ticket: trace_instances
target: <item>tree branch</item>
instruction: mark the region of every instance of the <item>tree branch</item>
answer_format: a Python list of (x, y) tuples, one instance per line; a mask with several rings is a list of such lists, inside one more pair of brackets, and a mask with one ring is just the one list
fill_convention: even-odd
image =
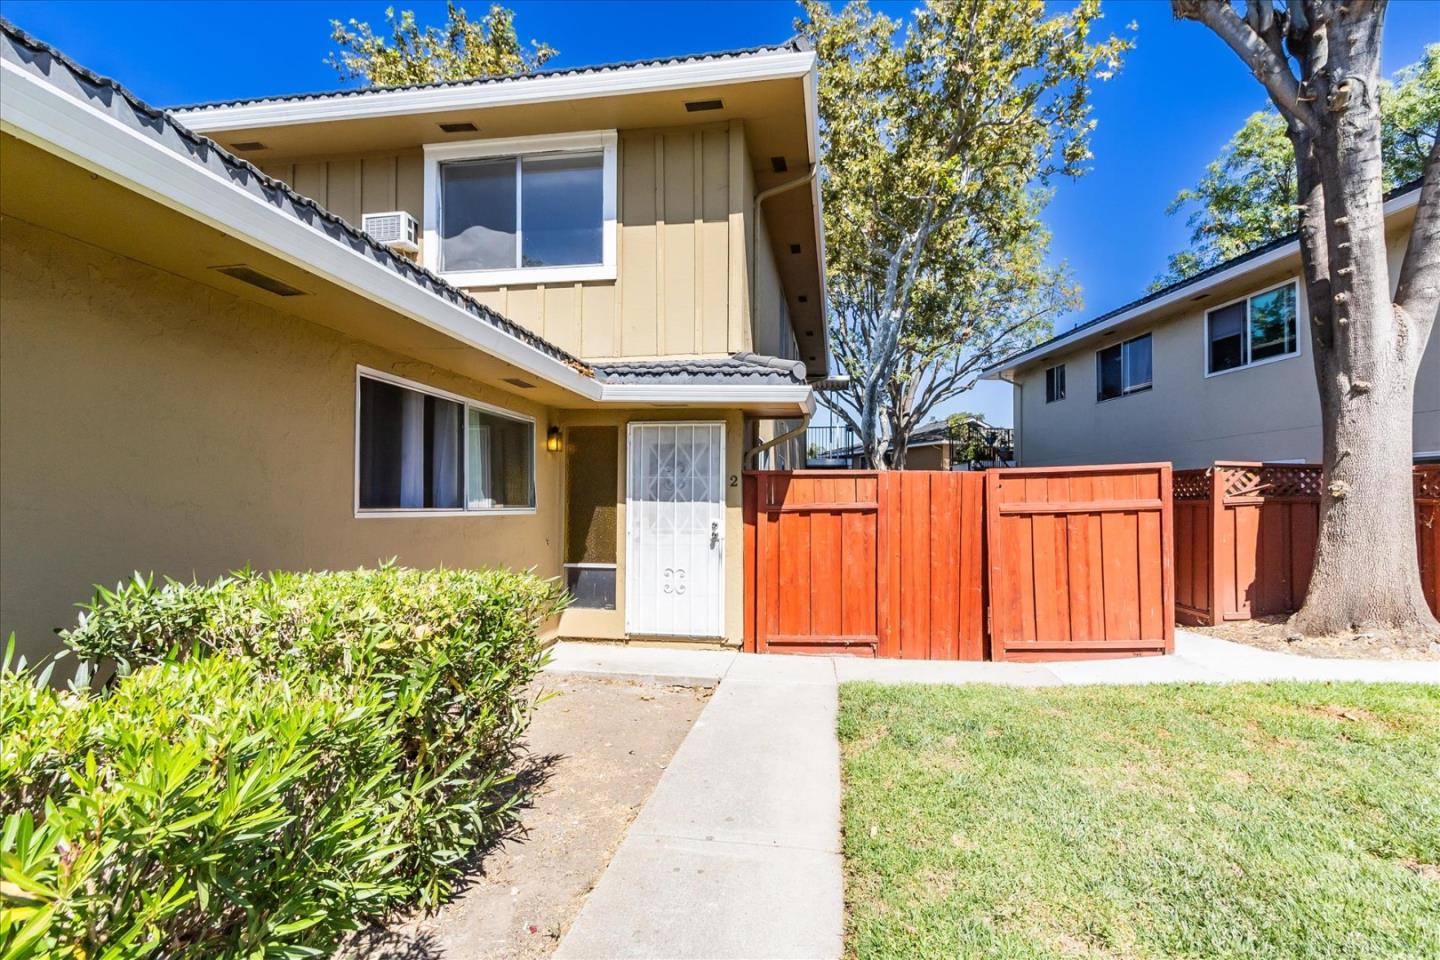
[(1172, 0), (1172, 12), (1177, 19), (1188, 19), (1203, 23), (1224, 40), (1251, 70), (1267, 91), (1281, 113), (1315, 132), (1319, 130), (1318, 122), (1307, 102), (1301, 100), (1300, 83), (1288, 64), (1235, 10), (1227, 0)]
[(1401, 267), (1395, 297), (1395, 307), (1403, 315), (1399, 318), (1406, 326), (1410, 342), (1416, 345), (1413, 352), (1417, 363), (1440, 310), (1440, 138), (1436, 138), (1426, 162), (1423, 182), (1411, 234)]

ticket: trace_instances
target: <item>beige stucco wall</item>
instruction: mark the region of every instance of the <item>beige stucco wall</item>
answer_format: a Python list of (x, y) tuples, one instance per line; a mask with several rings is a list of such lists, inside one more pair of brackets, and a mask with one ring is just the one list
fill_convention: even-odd
[[(74, 621), (74, 603), (87, 599), (93, 583), (113, 584), (135, 570), (206, 579), (247, 563), (259, 569), (350, 567), (392, 557), (413, 565), (534, 567), (542, 576), (558, 576), (561, 547), (560, 457), (541, 448), (553, 411), (335, 332), (11, 218), (0, 218), (0, 589), (0, 632), (16, 631), (19, 649), (31, 655), (55, 650), (52, 628)], [(356, 365), (365, 365), (536, 417), (537, 510), (533, 515), (356, 519), (354, 508)]]
[[(1201, 467), (1220, 459), (1320, 461), (1321, 453), (1320, 412), (1308, 334), (1309, 319), (1303, 294), (1297, 300), (1298, 355), (1206, 377), (1205, 311), (1232, 297), (1213, 298), (1146, 326), (1138, 326), (1023, 370), (1013, 399), (1021, 465), (1034, 466), (1171, 460), (1177, 468)], [(1144, 333), (1152, 332), (1153, 389), (1103, 402), (1096, 402), (1096, 349)], [(1413, 443), (1417, 452), (1440, 451), (1440, 337), (1432, 336), (1417, 379)], [(1048, 405), (1045, 401), (1045, 369), (1063, 361), (1066, 366), (1066, 399)], [(1257, 275), (1247, 287), (1253, 294), (1294, 276), (1295, 266)], [(1407, 237), (1390, 238), (1391, 277), (1397, 274)]]
[[(782, 291), (763, 226), (752, 238), (750, 221), (755, 190), (742, 121), (708, 125), (619, 131), (617, 278), (611, 281), (470, 288), (475, 295), (501, 313), (573, 353), (588, 359), (677, 355), (718, 355), (756, 348), (758, 338), (784, 343), (776, 328)], [(380, 154), (264, 161), (262, 169), (357, 225), (363, 213), (407, 209), (425, 229), (423, 149), (416, 147)], [(755, 296), (766, 304), (751, 323), (749, 265), (758, 250), (761, 272)]]
[[(563, 636), (624, 638), (625, 424), (638, 420), (724, 420), (727, 430), (726, 639), (739, 644), (743, 603), (741, 489), (738, 482), (745, 431), (739, 412), (718, 410), (555, 410), (278, 311), (9, 217), (0, 217), (0, 631), (16, 633), (20, 652), (32, 658), (59, 649), (52, 630), (70, 623), (95, 583), (112, 584), (140, 569), (184, 579), (214, 577), (247, 563), (259, 570), (352, 567), (394, 557), (410, 566), (504, 566), (560, 576), (564, 525), (563, 455), (544, 451), (545, 432), (551, 424), (608, 423), (620, 426), (618, 610), (570, 612), (550, 628)], [(372, 368), (535, 417), (537, 510), (531, 515), (483, 515), (411, 518), (354, 516), (356, 366)]]

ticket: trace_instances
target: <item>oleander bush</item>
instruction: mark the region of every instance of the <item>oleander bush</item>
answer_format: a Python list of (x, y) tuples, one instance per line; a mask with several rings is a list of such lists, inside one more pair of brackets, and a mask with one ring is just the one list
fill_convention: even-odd
[(137, 578), (112, 590), (100, 590), (64, 640), (86, 662), (115, 665), (115, 676), (103, 690), (58, 692), (7, 665), (0, 690), (0, 794), (5, 905), (0, 911), (0, 960), (33, 956), (116, 957), (311, 956), (324, 953), (344, 931), (402, 904), (434, 905), (446, 895), (464, 857), (512, 824), (519, 796), (513, 786), (514, 748), (530, 717), (529, 684), (544, 661), (537, 628), (562, 607), (563, 593), (554, 582), (507, 571), (419, 571), (389, 565), (371, 570), (257, 576), (247, 572), (203, 584)]

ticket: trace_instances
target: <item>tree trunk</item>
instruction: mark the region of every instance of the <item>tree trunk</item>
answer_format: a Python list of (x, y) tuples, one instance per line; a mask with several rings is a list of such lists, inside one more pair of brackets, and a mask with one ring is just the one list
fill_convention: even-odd
[(1323, 470), (1318, 541), (1312, 576), (1302, 608), (1290, 621), (1293, 628), (1306, 635), (1332, 635), (1360, 629), (1412, 633), (1440, 632), (1422, 593), (1416, 550), (1413, 492), (1413, 412), (1415, 382), (1426, 338), (1409, 329), (1393, 302), (1384, 221), (1378, 87), (1379, 32), (1383, 19), (1377, 15), (1366, 21), (1330, 25), (1329, 95), (1316, 101), (1315, 126), (1305, 131), (1291, 124), (1302, 204), (1301, 245), (1306, 278), (1305, 293), (1311, 314), (1311, 342), (1321, 409)]

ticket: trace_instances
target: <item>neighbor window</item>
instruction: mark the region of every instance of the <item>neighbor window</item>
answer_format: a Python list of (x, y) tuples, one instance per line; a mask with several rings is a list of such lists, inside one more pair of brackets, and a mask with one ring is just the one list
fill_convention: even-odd
[(445, 511), (527, 509), (534, 508), (534, 422), (498, 412), (465, 400), (362, 374), (359, 379), (358, 508), (363, 511)]
[(1065, 364), (1060, 364), (1046, 370), (1046, 403), (1051, 403), (1065, 399)]
[(1273, 359), (1294, 355), (1298, 352), (1296, 308), (1297, 298), (1296, 287), (1293, 282), (1206, 312), (1208, 345), (1207, 372), (1213, 374)]
[(425, 264), (464, 284), (483, 285), (517, 281), (604, 279), (614, 276), (615, 136), (605, 132), (427, 146)]
[(1151, 335), (1147, 334), (1109, 347), (1097, 352), (1097, 400), (1106, 400), (1149, 389), (1152, 384)]

